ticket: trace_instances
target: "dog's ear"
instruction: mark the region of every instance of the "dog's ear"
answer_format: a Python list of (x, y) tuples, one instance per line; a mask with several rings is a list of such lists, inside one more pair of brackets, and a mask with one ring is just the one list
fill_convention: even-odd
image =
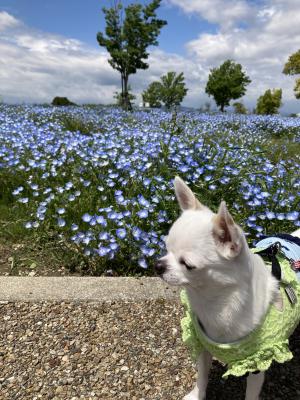
[(242, 247), (242, 232), (240, 228), (236, 225), (232, 217), (227, 209), (226, 205), (224, 201), (222, 201), (219, 208), (218, 213), (213, 218), (213, 236), (217, 245), (217, 249), (222, 256), (227, 259), (232, 259), (236, 257), (240, 252)]
[(207, 208), (201, 204), (196, 198), (194, 194), (191, 190), (186, 184), (180, 177), (176, 176), (174, 181), (175, 191), (176, 196), (179, 204), (182, 211), (189, 210), (198, 210)]

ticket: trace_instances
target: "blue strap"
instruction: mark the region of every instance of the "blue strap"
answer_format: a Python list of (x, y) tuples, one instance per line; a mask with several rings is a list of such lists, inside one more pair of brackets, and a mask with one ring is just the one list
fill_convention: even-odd
[(281, 251), (285, 256), (287, 258), (290, 260), (295, 261), (300, 260), (300, 246), (297, 244), (288, 240), (280, 238), (275, 236), (271, 236), (263, 239), (256, 244), (256, 247), (263, 249), (267, 248), (268, 247), (277, 242), (281, 243)]

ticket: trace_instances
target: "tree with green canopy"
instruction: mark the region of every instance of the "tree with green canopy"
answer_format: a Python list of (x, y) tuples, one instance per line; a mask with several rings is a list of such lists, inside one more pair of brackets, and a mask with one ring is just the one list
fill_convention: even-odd
[(273, 89), (273, 91), (272, 92), (269, 88), (263, 95), (259, 97), (257, 101), (256, 112), (258, 114), (277, 114), (279, 109), (282, 104), (282, 89)]
[(120, 72), (121, 76), (121, 83), (122, 105), (124, 109), (128, 110), (132, 109), (128, 92), (128, 84), (129, 76), (135, 73), (139, 69), (146, 69), (150, 66), (145, 62), (150, 54), (147, 51), (148, 46), (158, 45), (157, 38), (161, 29), (167, 22), (156, 17), (156, 10), (160, 7), (161, 0), (152, 0), (148, 5), (144, 5), (136, 3), (128, 5), (125, 9), (125, 16), (123, 13), (123, 6), (121, 1), (115, 1), (114, 6), (110, 8), (103, 8), (106, 23), (105, 34), (98, 32), (97, 37), (99, 45), (106, 48), (110, 56), (109, 62), (112, 68)]
[(183, 71), (177, 75), (176, 72), (171, 71), (166, 74), (160, 77), (160, 81), (155, 81), (150, 84), (146, 90), (142, 93), (143, 101), (149, 102), (151, 107), (160, 107), (162, 102), (167, 109), (169, 109), (172, 107), (180, 105), (188, 90), (185, 86)]
[(211, 69), (205, 91), (209, 96), (213, 96), (216, 103), (223, 113), (225, 106), (229, 106), (231, 100), (241, 98), (246, 92), (246, 87), (251, 81), (249, 77), (242, 70), (241, 64), (236, 63), (231, 60), (226, 60), (220, 67)]
[(155, 81), (151, 83), (148, 87), (142, 94), (143, 103), (149, 103), (149, 106), (153, 108), (157, 108), (161, 107), (162, 103), (161, 105), (160, 92), (161, 86), (160, 82), (156, 81)]
[[(291, 55), (285, 65), (283, 71), (283, 73), (289, 75), (293, 75), (300, 74), (300, 50), (298, 50), (298, 51)], [(296, 99), (300, 99), (300, 78), (297, 78), (296, 81), (294, 89)]]
[(175, 72), (171, 71), (161, 77), (160, 88), (160, 98), (163, 103), (167, 109), (170, 109), (171, 107), (180, 105), (188, 90), (185, 86), (183, 71), (177, 76)]
[(236, 102), (232, 104), (234, 105), (233, 106), (236, 114), (247, 114), (247, 109), (242, 102)]

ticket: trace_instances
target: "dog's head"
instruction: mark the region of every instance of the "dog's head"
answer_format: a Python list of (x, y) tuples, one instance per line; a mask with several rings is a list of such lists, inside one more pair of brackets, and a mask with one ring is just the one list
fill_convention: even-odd
[(176, 220), (172, 226), (166, 239), (167, 254), (158, 260), (155, 268), (158, 275), (169, 284), (174, 285), (178, 285), (200, 287), (206, 285), (208, 281), (212, 282), (215, 280), (226, 279), (226, 273), (235, 262), (242, 250), (247, 245), (241, 228), (236, 225), (232, 217), (226, 207), (225, 202), (221, 202), (219, 209), (217, 214), (213, 213), (209, 208), (201, 204), (187, 185), (179, 177), (175, 177), (175, 193), (182, 212), (181, 216)]

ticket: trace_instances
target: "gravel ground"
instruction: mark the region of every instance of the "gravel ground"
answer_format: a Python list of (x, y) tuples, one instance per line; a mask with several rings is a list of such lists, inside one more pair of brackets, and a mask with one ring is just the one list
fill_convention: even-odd
[[(195, 370), (186, 349), (181, 343), (179, 321), (183, 314), (183, 308), (179, 303), (163, 300), (153, 300), (141, 302), (71, 303), (44, 302), (40, 303), (4, 302), (0, 303), (0, 400), (26, 399), (30, 400), (43, 399), (67, 400), (88, 399), (172, 400), (181, 399), (192, 388), (195, 378)], [(262, 400), (300, 400), (300, 329), (293, 335), (291, 346), (295, 356), (292, 361), (283, 365), (274, 365), (268, 372), (262, 395)], [(229, 378), (226, 383), (221, 379), (223, 368), (215, 362), (210, 377), (207, 400), (242, 400), (245, 388), (245, 379)]]

